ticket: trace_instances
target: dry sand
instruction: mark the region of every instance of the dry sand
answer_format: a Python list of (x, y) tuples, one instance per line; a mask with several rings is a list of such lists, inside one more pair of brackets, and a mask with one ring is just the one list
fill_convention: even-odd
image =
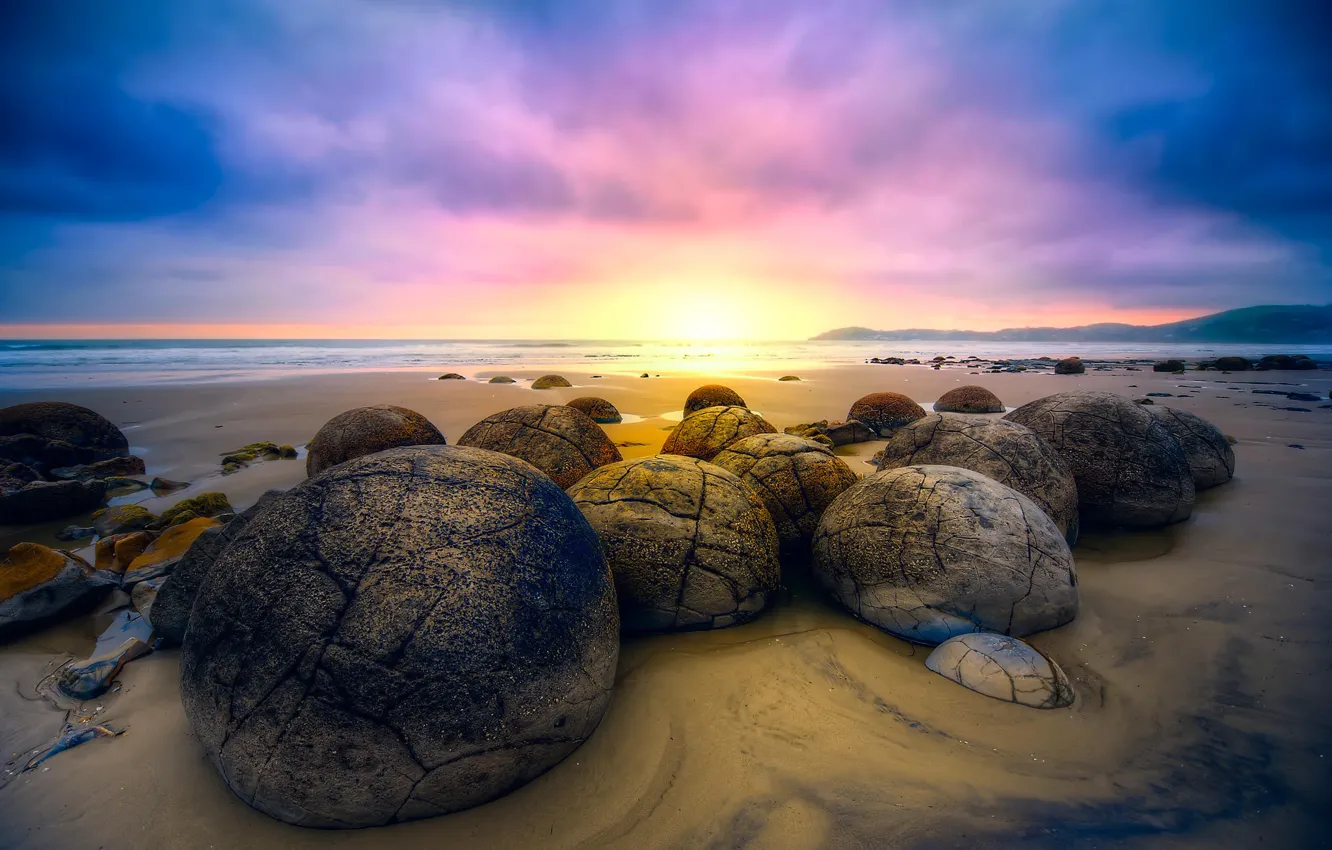
[[(120, 690), (84, 708), (126, 735), (96, 740), (58, 756), (0, 789), (0, 848), (604, 847), (634, 848), (1246, 847), (1329, 847), (1332, 728), (1327, 584), (1332, 574), (1332, 409), (1250, 392), (1254, 381), (1288, 381), (1327, 398), (1329, 372), (1170, 375), (1118, 370), (1075, 376), (968, 373), (964, 370), (863, 365), (805, 373), (803, 382), (778, 383), (769, 372), (723, 379), (779, 428), (801, 421), (842, 418), (853, 399), (873, 390), (900, 390), (925, 403), (960, 383), (981, 383), (1012, 406), (1067, 388), (1190, 394), (1158, 401), (1199, 413), (1238, 439), (1236, 480), (1201, 495), (1192, 520), (1159, 532), (1085, 536), (1076, 548), (1082, 609), (1074, 624), (1031, 638), (1075, 679), (1078, 700), (1070, 710), (1036, 711), (982, 697), (925, 670), (923, 651), (856, 622), (793, 573), (785, 599), (753, 624), (721, 631), (630, 640), (623, 649), (613, 705), (590, 742), (537, 781), (498, 801), (461, 814), (379, 829), (334, 833), (286, 826), (246, 807), (223, 786), (190, 733), (178, 696), (178, 651), (160, 651), (127, 666)], [(646, 379), (610, 374), (601, 379), (565, 371), (576, 387), (536, 392), (524, 386), (429, 380), (420, 372), (295, 377), (261, 382), (48, 393), (0, 393), (0, 406), (47, 397), (88, 405), (122, 426), (153, 474), (196, 481), (192, 489), (146, 504), (157, 509), (196, 492), (220, 488), (242, 509), (268, 487), (289, 487), (304, 477), (303, 462), (272, 461), (220, 478), (218, 453), (258, 440), (304, 444), (329, 417), (352, 406), (385, 402), (406, 405), (429, 416), (452, 441), (483, 415), (512, 406), (599, 394), (643, 421), (606, 427), (627, 457), (656, 453), (687, 392), (709, 379), (695, 374)], [(105, 618), (88, 617), (0, 647), (0, 755), (7, 759), (51, 744), (66, 715), (33, 697), (33, 685), (66, 654), (85, 656)], [(60, 525), (0, 531), (0, 545), (49, 537)], [(869, 472), (873, 443), (838, 450), (859, 473)], [(1259, 404), (1313, 408), (1310, 412), (1279, 411)]]

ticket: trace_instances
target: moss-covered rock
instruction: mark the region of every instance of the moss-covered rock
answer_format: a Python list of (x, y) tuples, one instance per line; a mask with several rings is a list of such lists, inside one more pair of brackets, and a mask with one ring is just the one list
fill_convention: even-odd
[(983, 387), (972, 385), (966, 385), (949, 391), (940, 397), (934, 404), (934, 411), (941, 413), (977, 414), (1000, 413), (1006, 411), (1003, 402), (991, 391)]
[(133, 504), (110, 506), (102, 515), (94, 517), (94, 527), (99, 535), (106, 536), (147, 528), (157, 520), (156, 516), (142, 506)]
[(666, 439), (661, 454), (681, 455), (709, 461), (725, 448), (746, 437), (762, 433), (776, 433), (776, 429), (759, 415), (739, 406), (705, 408), (685, 417)]
[(170, 573), (198, 536), (208, 529), (220, 525), (216, 519), (205, 517), (197, 517), (166, 529), (137, 557), (129, 563), (122, 581), (122, 586), (129, 587), (138, 582)]
[(895, 429), (925, 416), (926, 412), (921, 406), (907, 396), (893, 392), (879, 392), (863, 396), (852, 405), (846, 419), (859, 421), (881, 436), (887, 436)]
[(714, 407), (726, 407), (731, 406), (743, 408), (747, 408), (746, 402), (740, 395), (730, 388), (723, 385), (710, 384), (702, 386), (696, 389), (687, 397), (683, 411), (685, 418), (703, 409)]
[(116, 575), (98, 571), (74, 554), (25, 541), (12, 547), (0, 562), (0, 638), (7, 638), (34, 629), (58, 617), (85, 610), (117, 584)]
[(334, 417), (323, 426), (309, 444), (306, 462), (308, 476), (313, 476), (333, 466), (361, 456), (398, 447), (421, 445), (445, 445), (445, 438), (426, 417), (409, 409), (393, 405), (376, 405), (352, 409)]
[(565, 388), (573, 386), (569, 381), (560, 375), (551, 374), (542, 376), (532, 382), (531, 389)]
[(175, 525), (180, 516), (189, 513), (196, 517), (208, 518), (230, 513), (234, 513), (234, 509), (229, 502), (225, 494), (220, 492), (208, 492), (181, 501), (164, 511), (158, 519), (150, 524), (149, 528), (162, 529)]

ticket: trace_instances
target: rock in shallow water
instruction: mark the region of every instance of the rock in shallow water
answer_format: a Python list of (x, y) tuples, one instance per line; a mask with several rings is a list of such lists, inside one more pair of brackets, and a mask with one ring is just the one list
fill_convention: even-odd
[(926, 659), (927, 668), (978, 693), (998, 699), (1040, 709), (1052, 709), (1070, 706), (1074, 700), (1074, 692), (1067, 678), (1058, 665), (1024, 642), (1012, 637), (991, 633), (975, 633), (956, 636), (940, 644)]
[(478, 805), (523, 785), (567, 756), (594, 731), (609, 701), (620, 643), (614, 589), (598, 538), (573, 503), (552, 481), (523, 462), (497, 453), (464, 447), (427, 446), (397, 449), (358, 458), (300, 484), (270, 503), (224, 551), (198, 593), (181, 656), (183, 703), (198, 739), (228, 785), (247, 803), (287, 823), (334, 828), (362, 827), (433, 816)]

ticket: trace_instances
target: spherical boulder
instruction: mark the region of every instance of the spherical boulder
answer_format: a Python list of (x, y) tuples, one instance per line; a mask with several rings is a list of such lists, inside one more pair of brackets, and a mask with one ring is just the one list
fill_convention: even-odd
[(1074, 691), (1066, 676), (1056, 663), (1022, 641), (1012, 637), (990, 633), (971, 633), (953, 637), (937, 646), (926, 659), (927, 668), (973, 691), (994, 698), (1040, 709), (1052, 709), (1070, 706), (1074, 700)]
[(1029, 403), (1007, 414), (1005, 419), (1027, 426), (1054, 446), (1069, 466), (1077, 486), (1082, 527), (1152, 528), (1184, 520), (1191, 514), (1195, 501), (1195, 489), (1185, 453), (1171, 432), (1145, 407), (1113, 393), (1089, 391), (1059, 393)]
[(1078, 356), (1071, 356), (1057, 362), (1054, 368), (1055, 374), (1063, 375), (1074, 374), (1081, 374), (1085, 373), (1085, 366)]
[(858, 480), (856, 474), (826, 446), (806, 438), (784, 434), (756, 434), (733, 443), (714, 457), (712, 463), (734, 474), (757, 493), (774, 521), (783, 548), (792, 554), (806, 553), (823, 512), (833, 500)]
[(1153, 406), (1150, 411), (1171, 433), (1178, 441), (1185, 454), (1195, 489), (1200, 490), (1226, 483), (1233, 477), (1235, 465), (1234, 453), (1228, 440), (1216, 426), (1191, 412), (1165, 406)]
[(825, 511), (813, 542), (815, 573), (836, 599), (860, 618), (909, 641), (933, 645), (958, 634), (985, 630), (1020, 636), (1062, 625), (1076, 617), (1078, 601), (1074, 563), (1063, 534), (1037, 505), (1016, 491), (975, 472), (948, 466), (918, 465), (879, 472), (853, 485)]
[(307, 480), (269, 503), (221, 553), (197, 594), (181, 654), (181, 688), (185, 712), (200, 743), (228, 786), (246, 803), (282, 821), (312, 827), (355, 828), (439, 815), (485, 803), (530, 781), (568, 755), (593, 733), (608, 703), (618, 655), (618, 617), (612, 580), (596, 534), (569, 498), (553, 482), (522, 461), (483, 450), (435, 445), (394, 449), (354, 459)]
[(355, 458), (393, 448), (420, 445), (445, 445), (445, 438), (429, 420), (415, 411), (394, 405), (376, 405), (349, 410), (336, 416), (323, 425), (308, 446), (307, 463), (307, 474), (313, 476), (333, 466)]
[(730, 388), (723, 385), (710, 384), (702, 386), (696, 389), (687, 397), (684, 407), (684, 416), (688, 417), (694, 413), (707, 408), (733, 406), (747, 409), (747, 404), (741, 396)]
[(553, 374), (545, 375), (534, 380), (531, 386), (532, 389), (567, 388), (573, 386), (570, 382), (562, 376)]
[(662, 453), (687, 456), (710, 460), (725, 448), (743, 438), (761, 433), (776, 433), (776, 429), (762, 417), (743, 407), (728, 406), (706, 408), (685, 417), (664, 441)]
[(855, 402), (850, 408), (847, 419), (860, 421), (881, 436), (887, 436), (895, 429), (925, 416), (926, 412), (921, 406), (907, 396), (892, 392), (880, 392), (866, 395)]
[(624, 461), (598, 469), (569, 489), (569, 494), (600, 537), (608, 557), (621, 610), (621, 627), (627, 632), (673, 631), (727, 627), (748, 621), (759, 614), (779, 587), (778, 537), (772, 518), (756, 494), (729, 471), (698, 459), (679, 456), (656, 456)]
[(602, 429), (584, 413), (568, 406), (532, 405), (509, 409), (492, 415), (473, 426), (459, 438), (458, 445), (475, 447), (503, 453), (526, 461), (551, 478), (562, 488), (567, 488), (596, 468), (622, 460), (621, 454)]
[(567, 402), (566, 406), (578, 410), (591, 418), (599, 424), (614, 424), (622, 422), (622, 416), (616, 407), (610, 402), (602, 398), (590, 397), (580, 397)]
[(1004, 404), (993, 392), (981, 386), (968, 385), (953, 389), (941, 396), (934, 404), (934, 411), (941, 412), (975, 414), (1002, 413), (1006, 410)]
[(924, 464), (954, 466), (980, 473), (1027, 496), (1050, 517), (1071, 545), (1077, 540), (1079, 521), (1077, 487), (1069, 466), (1051, 444), (1023, 425), (997, 418), (978, 418), (947, 414), (933, 414), (902, 427), (893, 434), (878, 457), (878, 470)]
[(67, 444), (81, 450), (86, 462), (121, 456), (128, 453), (128, 441), (122, 432), (106, 418), (91, 410), (77, 405), (61, 402), (30, 402), (0, 409), (0, 436), (14, 436), (29, 433), (45, 440)]

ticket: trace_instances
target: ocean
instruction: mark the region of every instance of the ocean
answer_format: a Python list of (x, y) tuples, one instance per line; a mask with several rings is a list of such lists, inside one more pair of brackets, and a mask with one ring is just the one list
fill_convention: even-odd
[(1198, 358), (1231, 355), (1254, 357), (1272, 353), (1301, 354), (1332, 361), (1332, 345), (1002, 342), (967, 340), (891, 341), (761, 341), (695, 342), (579, 340), (207, 340), (0, 340), (0, 390), (251, 380), (307, 373), (416, 370), (427, 374), (455, 371), (465, 375), (564, 367), (615, 373), (705, 372), (719, 376), (765, 370), (795, 370), (860, 363), (871, 357), (931, 358), (937, 355), (1015, 359), (1076, 354), (1087, 360), (1124, 359)]

